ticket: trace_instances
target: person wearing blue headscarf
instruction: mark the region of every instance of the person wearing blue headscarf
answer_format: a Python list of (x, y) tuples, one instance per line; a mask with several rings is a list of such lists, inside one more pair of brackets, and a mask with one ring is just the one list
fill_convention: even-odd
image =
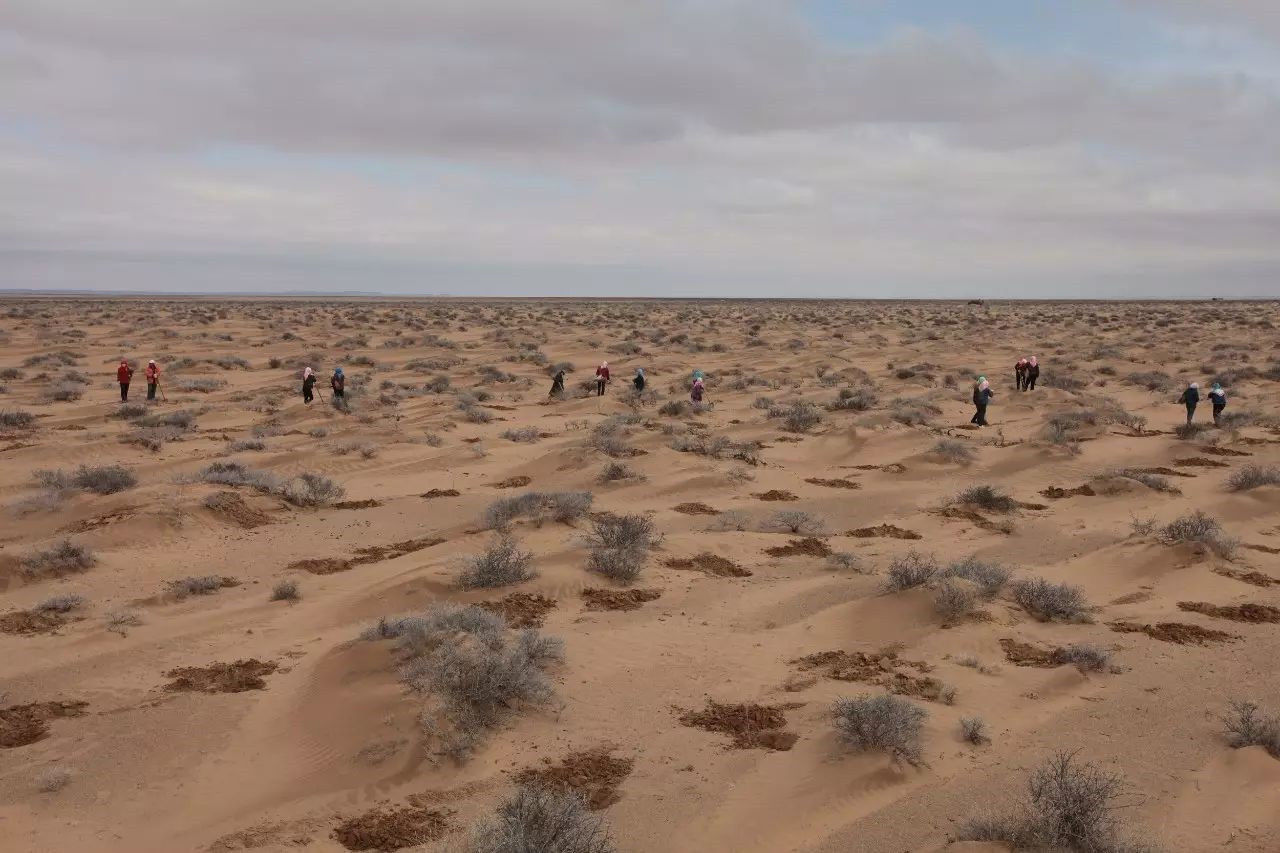
[(1212, 405), (1212, 415), (1215, 426), (1220, 426), (1220, 415), (1225, 408), (1227, 403), (1226, 395), (1220, 384), (1215, 382), (1208, 394), (1209, 399)]
[(332, 393), (335, 398), (345, 398), (345, 377), (342, 368), (338, 367), (334, 371), (331, 381), (331, 385)]

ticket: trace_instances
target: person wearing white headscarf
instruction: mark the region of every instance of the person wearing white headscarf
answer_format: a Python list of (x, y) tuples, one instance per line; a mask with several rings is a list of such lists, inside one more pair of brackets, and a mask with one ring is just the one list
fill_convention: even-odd
[(1195, 411), (1200, 398), (1198, 382), (1191, 382), (1183, 393), (1178, 402), (1185, 404), (1187, 413), (1187, 425), (1192, 423)]
[(975, 413), (970, 422), (980, 427), (989, 425), (986, 419), (986, 409), (989, 402), (994, 396), (989, 383), (985, 376), (979, 376), (975, 382), (973, 394), (973, 402), (975, 406)]
[(308, 404), (312, 402), (313, 398), (313, 391), (316, 380), (316, 377), (312, 368), (308, 366), (304, 369), (302, 389), (304, 403)]

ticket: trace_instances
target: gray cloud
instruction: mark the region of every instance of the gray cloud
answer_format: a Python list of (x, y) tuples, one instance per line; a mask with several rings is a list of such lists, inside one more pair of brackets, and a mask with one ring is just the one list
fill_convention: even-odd
[[(827, 38), (784, 0), (361, 2), (298, 0), (161, 3), (148, 0), (11, 0), (0, 7), (0, 239), (14, 285), (64, 284), (101, 268), (114, 285), (129, 277), (181, 287), (196, 259), (258, 286), (291, 282), (301, 270), (333, 287), (364, 278), (401, 286), (418, 270), (424, 291), (463, 286), (500, 291), (535, 282), (553, 292), (564, 280), (630, 288), (735, 288), (735, 282), (805, 281), (816, 292), (889, 286), (932, 290), (1033, 279), (1045, 288), (1102, 280), (1149, 288), (1158, 276), (1173, 293), (1210, 292), (1212, 275), (1255, 292), (1280, 270), (1280, 170), (1273, 141), (1280, 132), (1280, 83), (1263, 68), (1152, 70), (998, 49), (966, 33), (905, 30), (877, 44), (849, 46)], [(1131, 0), (1181, 22), (1198, 11), (1191, 2)], [(1235, 2), (1235, 20), (1267, 28), (1270, 4)]]

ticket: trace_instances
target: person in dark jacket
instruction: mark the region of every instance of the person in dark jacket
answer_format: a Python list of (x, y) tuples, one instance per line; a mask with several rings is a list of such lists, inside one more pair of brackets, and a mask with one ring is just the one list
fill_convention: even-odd
[(331, 381), (331, 387), (334, 398), (345, 398), (345, 377), (342, 368), (335, 368)]
[(642, 368), (637, 368), (636, 374), (633, 380), (633, 386), (636, 392), (639, 393), (644, 391), (646, 384), (646, 379)]
[(553, 383), (548, 397), (556, 397), (563, 396), (564, 390), (565, 370), (558, 370), (553, 377)]
[(121, 402), (127, 402), (130, 383), (134, 370), (128, 363), (126, 359), (122, 359), (117, 370), (117, 378), (120, 388), (120, 394)]
[(316, 381), (316, 377), (311, 367), (305, 367), (302, 388), (304, 403), (308, 404), (313, 401), (313, 391)]
[(1214, 383), (1208, 395), (1209, 399), (1212, 404), (1212, 414), (1215, 426), (1220, 426), (1220, 416), (1226, 405), (1226, 394), (1219, 383)]
[(986, 413), (987, 405), (994, 395), (990, 388), (990, 384), (985, 376), (979, 376), (974, 387), (973, 400), (976, 410), (974, 415), (971, 419), (971, 423), (981, 426), (987, 426)]
[(607, 361), (600, 364), (595, 373), (597, 385), (597, 396), (603, 396), (606, 384), (610, 381), (610, 374)]
[(1017, 390), (1023, 390), (1026, 380), (1026, 376), (1028, 361), (1027, 357), (1020, 357), (1015, 366), (1015, 385)]
[(1034, 390), (1035, 384), (1040, 372), (1040, 370), (1036, 356), (1031, 356), (1028, 360), (1024, 385), (1024, 390), (1028, 391)]
[(697, 376), (693, 381), (691, 388), (691, 402), (699, 406), (703, 401), (705, 386), (704, 380), (701, 376)]
[(1178, 402), (1185, 404), (1187, 415), (1186, 424), (1192, 424), (1195, 411), (1200, 398), (1198, 383), (1192, 382), (1183, 393)]

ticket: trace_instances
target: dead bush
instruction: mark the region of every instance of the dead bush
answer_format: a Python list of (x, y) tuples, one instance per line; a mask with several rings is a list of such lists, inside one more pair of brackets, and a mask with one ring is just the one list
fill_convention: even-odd
[(1226, 488), (1233, 492), (1245, 491), (1269, 485), (1280, 485), (1280, 466), (1251, 464), (1243, 466), (1232, 473), (1226, 481)]
[(1075, 753), (1060, 752), (1033, 772), (1028, 783), (1028, 796), (1016, 813), (1009, 816), (982, 817), (969, 821), (957, 835), (960, 840), (1001, 842), (1018, 850), (1059, 850), (1074, 853), (1136, 853), (1151, 849), (1123, 839), (1123, 827), (1118, 816), (1124, 805), (1125, 786), (1120, 776), (1106, 772), (1092, 763), (1075, 763)]
[(1018, 507), (1017, 501), (993, 486), (987, 485), (974, 485), (959, 492), (951, 502), (957, 504), (974, 506), (994, 512), (1005, 513), (1011, 512)]
[(490, 588), (511, 585), (532, 579), (536, 574), (532, 567), (533, 559), (532, 553), (520, 550), (515, 540), (509, 536), (498, 536), (481, 554), (468, 558), (465, 567), (456, 580), (463, 589), (480, 588)]
[(467, 853), (583, 853), (614, 853), (615, 848), (601, 818), (591, 813), (582, 797), (573, 791), (558, 791), (539, 786), (521, 786), (512, 796), (501, 804), (494, 815), (476, 826), (466, 847)]
[(71, 573), (85, 571), (97, 563), (96, 558), (88, 547), (74, 543), (69, 540), (62, 540), (50, 548), (35, 551), (23, 557), (21, 563), (24, 574), (33, 578), (55, 577)]
[(912, 550), (905, 555), (895, 558), (890, 562), (884, 587), (888, 592), (896, 592), (924, 585), (930, 582), (939, 571), (939, 565), (935, 557)]
[(1012, 586), (1013, 596), (1016, 602), (1039, 621), (1056, 621), (1071, 622), (1088, 621), (1090, 606), (1081, 588), (1063, 583), (1055, 584), (1041, 578), (1016, 581)]
[(1159, 529), (1156, 534), (1157, 540), (1166, 545), (1189, 544), (1203, 547), (1220, 557), (1229, 558), (1233, 556), (1239, 544), (1238, 540), (1228, 536), (1217, 521), (1200, 510), (1190, 515), (1180, 517)]
[(837, 700), (833, 708), (834, 724), (838, 735), (846, 744), (861, 751), (884, 750), (896, 761), (902, 761), (914, 766), (923, 763), (921, 740), (927, 711), (903, 697), (887, 695), (865, 695), (854, 698), (842, 698)]
[(1251, 701), (1235, 700), (1230, 703), (1230, 712), (1223, 720), (1229, 744), (1234, 748), (1241, 748), (1258, 745), (1263, 747), (1272, 757), (1280, 759), (1280, 716), (1269, 716), (1263, 713), (1257, 704)]

